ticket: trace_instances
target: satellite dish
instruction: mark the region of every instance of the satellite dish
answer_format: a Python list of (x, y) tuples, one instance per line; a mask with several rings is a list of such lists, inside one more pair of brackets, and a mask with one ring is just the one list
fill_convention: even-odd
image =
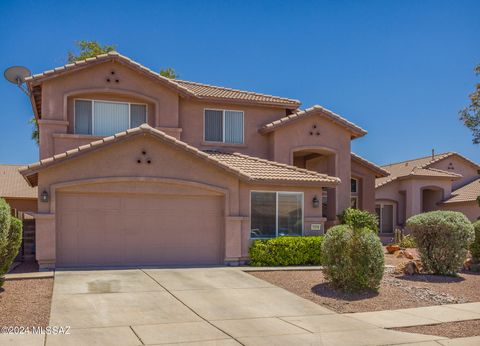
[(25, 82), (25, 78), (31, 75), (31, 73), (26, 67), (18, 66), (14, 66), (7, 68), (4, 72), (4, 77), (10, 82), (14, 84), (19, 85), (23, 84)]
[(4, 71), (4, 75), (5, 79), (12, 83), (16, 85), (28, 96), (30, 96), (29, 92), (23, 85), (25, 81), (25, 78), (31, 75), (31, 73), (26, 67), (18, 66), (13, 66), (8, 68)]

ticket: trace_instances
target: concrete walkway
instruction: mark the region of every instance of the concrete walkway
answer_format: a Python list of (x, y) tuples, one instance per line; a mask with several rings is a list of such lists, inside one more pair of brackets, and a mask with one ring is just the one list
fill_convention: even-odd
[(480, 319), (480, 301), (475, 303), (457, 304), (452, 304), (437, 306), (424, 307), (404, 309), (383, 311), (344, 314), (344, 316), (348, 316), (361, 321), (383, 328), (410, 327), (408, 326), (428, 325), (449, 322), (463, 321)]
[(280, 345), (395, 345), (404, 344), (429, 346), (451, 341), (445, 338), (386, 330), (375, 324), (350, 315), (340, 315), (241, 271), (237, 268), (198, 268), (194, 269), (142, 269), (81, 271), (56, 271), (50, 322), (50, 326), (71, 326), (70, 335), (42, 335), (18, 336), (0, 335), (1, 345), (122, 345)]

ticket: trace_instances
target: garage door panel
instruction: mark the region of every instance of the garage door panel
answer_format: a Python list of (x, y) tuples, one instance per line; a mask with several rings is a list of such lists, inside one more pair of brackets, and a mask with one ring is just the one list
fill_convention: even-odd
[(223, 237), (223, 198), (214, 195), (190, 196), (119, 194), (111, 195), (68, 193), (64, 192), (57, 195), (57, 262), (59, 266), (122, 265), (158, 265), (219, 264), (221, 260)]

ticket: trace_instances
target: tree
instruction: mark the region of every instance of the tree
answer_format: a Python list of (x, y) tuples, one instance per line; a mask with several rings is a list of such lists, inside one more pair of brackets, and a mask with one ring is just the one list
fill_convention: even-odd
[(162, 69), (160, 71), (160, 75), (167, 78), (174, 79), (181, 77), (177, 74), (173, 68), (169, 67), (168, 68)]
[(73, 62), (97, 56), (98, 55), (107, 53), (116, 49), (116, 45), (102, 45), (96, 41), (90, 41), (80, 40), (75, 42), (75, 44), (79, 50), (79, 53), (77, 54), (69, 50), (67, 59), (69, 63), (73, 63)]
[(30, 124), (32, 124), (32, 130), (31, 139), (35, 141), (37, 144), (38, 146), (39, 142), (39, 132), (38, 123), (35, 117), (32, 117), (29, 121)]
[[(474, 144), (480, 144), (480, 83), (477, 83), (475, 91), (469, 95), (470, 100), (470, 104), (459, 112), (460, 119), (465, 125), (468, 128), (472, 131)], [(480, 77), (480, 63), (474, 69), (476, 75)]]

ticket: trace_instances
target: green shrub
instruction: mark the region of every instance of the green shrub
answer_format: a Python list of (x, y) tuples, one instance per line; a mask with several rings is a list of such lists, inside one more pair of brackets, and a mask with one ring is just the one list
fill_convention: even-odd
[(321, 244), (324, 238), (320, 236), (296, 237), (286, 236), (265, 240), (255, 240), (249, 250), (250, 262), (250, 266), (280, 266), (303, 265), (320, 265), (321, 261)]
[(3, 277), (5, 273), (3, 270), (4, 264), (4, 259), (7, 252), (8, 243), (11, 223), (11, 211), (10, 207), (3, 198), (0, 198), (0, 288), (3, 284)]
[(379, 238), (375, 233), (366, 228), (353, 230), (351, 226), (347, 225), (338, 225), (329, 229), (322, 244), (322, 263), (324, 267), (323, 271), (327, 280), (335, 287), (350, 292), (369, 290), (378, 290), (384, 271), (384, 257), (383, 248)]
[(22, 230), (23, 226), (21, 220), (16, 218), (12, 217), (9, 232), (7, 238), (8, 238), (7, 245), (3, 254), (0, 258), (0, 263), (2, 263), (2, 267), (0, 268), (0, 272), (2, 275), (8, 271), (19, 251), (21, 245), (22, 239)]
[(475, 238), (470, 247), (470, 252), (471, 250), (472, 257), (475, 263), (479, 263), (480, 261), (480, 221), (476, 221), (473, 225), (475, 234)]
[(413, 236), (409, 234), (404, 236), (398, 245), (403, 248), (416, 248), (417, 246), (415, 240)]
[(377, 232), (379, 226), (378, 215), (374, 214), (367, 211), (359, 210), (360, 209), (346, 208), (339, 217), (341, 223), (349, 226), (354, 229), (361, 229), (366, 228)]
[(407, 226), (413, 233), (420, 254), (424, 269), (428, 272), (443, 275), (456, 275), (456, 274), (464, 262), (470, 242), (474, 240), (474, 229), (471, 223), (463, 213), (451, 211), (434, 211), (416, 215), (407, 220)]

